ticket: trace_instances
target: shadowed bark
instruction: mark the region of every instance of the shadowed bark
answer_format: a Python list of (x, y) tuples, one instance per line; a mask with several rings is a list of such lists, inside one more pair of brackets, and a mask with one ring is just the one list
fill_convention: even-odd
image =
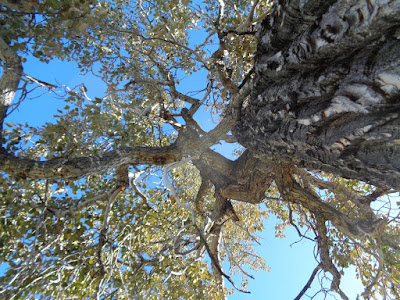
[[(220, 25), (223, 8), (215, 24), (220, 47), (210, 57), (210, 68), (214, 69), (203, 101), (178, 92), (174, 80), (160, 63), (155, 68), (163, 80), (157, 83), (168, 91), (171, 97), (179, 99), (192, 107), (182, 109), (181, 113), (172, 114), (163, 106), (162, 117), (177, 130), (177, 139), (171, 145), (164, 147), (128, 147), (116, 149), (94, 156), (54, 159), (43, 161), (25, 158), (0, 147), (0, 172), (24, 179), (78, 179), (91, 175), (100, 175), (116, 169), (117, 184), (112, 190), (82, 202), (75, 207), (57, 210), (50, 205), (43, 209), (58, 218), (80, 212), (96, 202), (108, 202), (98, 245), (98, 258), (102, 274), (106, 272), (103, 263), (110, 213), (118, 195), (129, 187), (128, 170), (129, 165), (169, 166), (165, 170), (181, 160), (179, 167), (190, 160), (199, 171), (202, 182), (194, 202), (180, 205), (192, 214), (192, 224), (184, 224), (175, 238), (175, 246), (187, 228), (194, 227), (197, 235), (194, 248), (181, 252), (176, 248), (174, 254), (184, 255), (199, 249), (204, 245), (211, 259), (211, 265), (218, 282), (222, 285), (224, 278), (233, 281), (223, 272), (219, 249), (225, 221), (240, 222), (233, 200), (260, 205), (266, 198), (266, 192), (273, 183), (280, 195), (271, 201), (284, 200), (288, 203), (290, 223), (300, 231), (293, 221), (291, 207), (295, 213), (304, 212), (301, 222), (315, 233), (319, 262), (304, 288), (296, 299), (301, 299), (320, 270), (333, 274), (331, 289), (344, 299), (348, 299), (340, 288), (341, 275), (332, 253), (332, 227), (356, 244), (368, 241), (376, 242), (377, 249), (400, 254), (399, 239), (390, 223), (396, 219), (373, 209), (371, 203), (381, 196), (400, 188), (400, 0), (386, 1), (331, 0), (325, 1), (277, 0), (271, 14), (258, 27), (258, 47), (253, 68), (240, 85), (230, 78), (224, 60), (228, 45), (228, 35)], [(5, 146), (1, 132), (8, 108), (17, 91), (22, 72), (22, 61), (7, 39), (0, 37), (0, 55), (3, 71), (0, 81), (0, 143)], [(211, 92), (217, 77), (228, 95), (224, 100), (227, 104), (220, 123), (208, 133), (195, 122), (195, 114)], [(361, 180), (379, 187), (362, 195), (345, 184), (318, 178), (307, 171), (323, 171), (346, 178)], [(247, 149), (234, 162), (209, 148), (221, 140), (238, 142)], [(150, 211), (151, 205), (132, 179), (131, 187), (145, 202)], [(203, 204), (212, 188), (214, 193), (212, 212)], [(324, 199), (317, 193), (318, 189), (347, 199)], [(365, 291), (370, 291), (382, 277), (380, 270)], [(180, 125), (173, 116), (182, 117), (186, 124)], [(160, 254), (146, 262), (158, 263)], [(205, 227), (198, 227), (197, 216)], [(141, 269), (145, 261), (142, 257)]]
[[(277, 5), (273, 14), (262, 23), (259, 33), (259, 44), (255, 66), (255, 76), (251, 99), (243, 105), (240, 122), (234, 130), (234, 134), (242, 144), (252, 151), (268, 157), (272, 155), (285, 160), (292, 160), (299, 166), (312, 170), (323, 170), (343, 177), (359, 179), (376, 185), (395, 187), (400, 186), (400, 165), (398, 159), (400, 155), (399, 111), (400, 105), (400, 43), (399, 39), (400, 1), (377, 2), (373, 1), (337, 1), (328, 8), (325, 1), (308, 1), (307, 5), (325, 3), (317, 11), (318, 15), (309, 16), (298, 1), (291, 1), (283, 5)], [(295, 25), (300, 19), (300, 26)]]

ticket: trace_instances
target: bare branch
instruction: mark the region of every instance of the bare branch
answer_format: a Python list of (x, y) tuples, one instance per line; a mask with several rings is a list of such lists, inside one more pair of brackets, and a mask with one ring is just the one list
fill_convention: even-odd
[(319, 264), (314, 269), (308, 281), (301, 291), (300, 292), (296, 297), (294, 300), (300, 300), (302, 296), (303, 296), (310, 287), (316, 275), (321, 268), (321, 265)]
[(287, 203), (288, 208), (289, 212), (289, 221), (291, 225), (295, 228), (299, 236), (299, 237), (308, 239), (309, 240), (315, 242), (314, 240), (308, 237), (301, 233), (301, 232), (297, 225), (294, 223), (292, 210), (291, 205), (290, 203)]
[(43, 87), (49, 88), (50, 89), (54, 89), (58, 87), (54, 85), (41, 80), (35, 78), (23, 72), (22, 71), (22, 75), (31, 81), (34, 82), (39, 85)]

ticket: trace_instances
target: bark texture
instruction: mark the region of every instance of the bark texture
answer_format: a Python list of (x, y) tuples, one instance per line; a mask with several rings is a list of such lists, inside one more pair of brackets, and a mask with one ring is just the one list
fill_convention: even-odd
[(0, 78), (0, 143), (2, 143), (2, 136), (3, 122), (7, 114), (7, 110), (13, 99), (15, 95), (18, 85), (22, 71), (21, 59), (16, 54), (9, 46), (1, 36), (0, 38), (0, 59), (3, 64), (3, 70), (2, 74)]
[[(180, 114), (170, 112), (163, 106), (162, 117), (178, 131), (178, 138), (169, 147), (128, 147), (116, 149), (94, 156), (52, 159), (45, 161), (19, 157), (2, 147), (2, 125), (23, 75), (21, 60), (7, 39), (0, 37), (0, 58), (3, 70), (0, 80), (0, 172), (24, 179), (77, 179), (115, 169), (116, 185), (106, 192), (70, 205), (69, 198), (47, 204), (47, 195), (50, 184), (46, 182), (43, 211), (50, 213), (59, 219), (83, 212), (96, 203), (104, 201), (103, 225), (99, 233), (97, 256), (101, 281), (107, 273), (106, 249), (111, 232), (111, 213), (115, 208), (118, 195), (130, 187), (144, 202), (147, 209), (171, 224), (170, 220), (149, 204), (146, 186), (138, 187), (128, 176), (128, 165), (167, 165), (164, 175), (176, 203), (192, 214), (192, 224), (179, 220), (173, 246), (166, 244), (160, 252), (150, 259), (140, 258), (140, 269), (146, 264), (160, 263), (164, 251), (173, 249), (173, 256), (185, 256), (204, 247), (210, 256), (213, 272), (222, 288), (223, 278), (235, 283), (223, 271), (219, 248), (224, 232), (224, 224), (229, 221), (240, 222), (246, 220), (243, 212), (236, 214), (234, 200), (254, 204), (270, 201), (282, 200), (279, 207), (288, 206), (287, 222), (294, 226), (301, 237), (305, 237), (294, 222), (292, 211), (299, 216), (298, 224), (313, 230), (318, 248), (319, 263), (296, 300), (302, 297), (320, 270), (331, 273), (332, 277), (331, 289), (345, 299), (349, 299), (340, 289), (341, 276), (331, 250), (337, 234), (330, 228), (334, 227), (352, 241), (373, 241), (377, 248), (400, 254), (399, 237), (392, 219), (371, 207), (372, 201), (400, 187), (400, 32), (400, 0), (385, 1), (363, 0), (276, 0), (272, 13), (258, 27), (259, 42), (254, 68), (237, 87), (228, 74), (224, 59), (228, 46), (228, 35), (219, 24), (223, 10), (214, 24), (221, 45), (209, 60), (229, 96), (222, 120), (213, 130), (206, 132), (195, 121), (194, 114), (212, 92), (213, 78), (202, 101), (176, 91), (175, 82), (163, 66), (157, 64), (162, 82), (172, 96), (190, 104), (190, 108), (183, 108)], [(190, 160), (200, 172), (202, 183), (193, 204), (181, 202), (168, 179), (168, 172)], [(307, 170), (325, 171), (339, 176), (366, 181), (378, 187), (369, 194), (360, 194), (346, 185), (319, 178)], [(209, 149), (221, 140), (237, 141), (248, 149), (234, 162)], [(383, 275), (379, 270), (365, 291), (367, 295)], [(207, 203), (212, 187), (215, 200), (212, 207)], [(186, 124), (179, 124), (173, 116), (181, 116)], [(279, 196), (270, 197), (267, 193), (274, 189)], [(180, 251), (180, 244), (183, 249), (192, 242), (195, 247)], [(377, 258), (383, 266), (384, 254)], [(67, 208), (57, 205), (65, 200)], [(191, 242), (194, 227), (197, 235)], [(322, 197), (315, 189), (324, 190)], [(150, 188), (148, 195), (154, 195)]]
[(78, 179), (85, 176), (95, 174), (99, 174), (126, 164), (140, 164), (142, 163), (154, 165), (163, 165), (180, 160), (182, 156), (180, 150), (179, 152), (175, 143), (169, 147), (162, 148), (150, 147), (129, 147), (110, 151), (98, 156), (91, 156), (68, 159), (59, 159), (57, 158), (46, 161), (39, 161), (31, 159), (21, 158), (15, 156), (0, 149), (0, 170), (10, 175), (26, 178), (42, 179), (46, 178), (57, 179)]
[(280, 161), (289, 160), (310, 170), (323, 170), (342, 177), (358, 179), (376, 185), (398, 188), (400, 184), (400, 120), (399, 116), (400, 98), (400, 1), (278, 1), (272, 13), (260, 26), (258, 34), (259, 42), (251, 97), (243, 104), (240, 121), (233, 131), (239, 142), (260, 157), (277, 157)]

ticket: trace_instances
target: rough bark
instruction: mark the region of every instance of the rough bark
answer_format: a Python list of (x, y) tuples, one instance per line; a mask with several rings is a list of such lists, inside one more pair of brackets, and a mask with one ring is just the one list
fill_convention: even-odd
[[(58, 217), (72, 213), (93, 202), (109, 198), (99, 241), (98, 256), (103, 271), (102, 257), (108, 229), (108, 215), (116, 198), (128, 185), (126, 166), (134, 164), (165, 165), (185, 158), (184, 162), (191, 160), (200, 172), (202, 183), (195, 202), (197, 212), (203, 216), (212, 216), (203, 231), (193, 222), (200, 238), (211, 258), (213, 271), (220, 283), (224, 277), (231, 281), (221, 268), (219, 256), (219, 242), (224, 223), (228, 220), (239, 221), (230, 199), (256, 204), (264, 200), (269, 185), (274, 181), (283, 200), (307, 210), (314, 219), (321, 261), (298, 298), (302, 296), (320, 268), (333, 276), (331, 289), (337, 291), (344, 299), (348, 299), (340, 289), (340, 274), (330, 257), (327, 221), (350, 238), (360, 240), (372, 238), (400, 253), (397, 237), (389, 232), (389, 220), (374, 213), (369, 204), (391, 187), (398, 188), (400, 184), (400, 112), (400, 1), (351, 1), (345, 0), (313, 1), (293, 0), (289, 1), (277, 1), (273, 12), (260, 26), (258, 34), (259, 44), (254, 70), (254, 77), (237, 87), (227, 75), (223, 62), (225, 46), (220, 32), (220, 47), (212, 57), (221, 82), (229, 92), (230, 102), (219, 125), (208, 133), (202, 130), (192, 116), (203, 102), (178, 92), (169, 76), (160, 66), (160, 72), (170, 89), (171, 95), (193, 106), (189, 109), (184, 108), (180, 114), (187, 124), (177, 126), (175, 120), (166, 112), (165, 119), (170, 121), (179, 134), (176, 142), (167, 147), (135, 147), (116, 149), (97, 156), (39, 161), (17, 157), (0, 147), (0, 171), (20, 178), (49, 179), (76, 179), (93, 174), (100, 174), (112, 169), (117, 169), (118, 183), (112, 191), (85, 201), (79, 206), (64, 211), (46, 208)], [(22, 71), (21, 60), (7, 43), (0, 38), (0, 58), (3, 63), (3, 73), (0, 79), (0, 131), (9, 106), (16, 92)], [(344, 177), (359, 179), (383, 187), (364, 197), (345, 187), (340, 190), (331, 182), (311, 178), (302, 167), (311, 170), (325, 171)], [(247, 149), (236, 161), (232, 161), (208, 148), (222, 139), (233, 138), (226, 135), (236, 123), (233, 134)], [(350, 214), (334, 204), (322, 200), (313, 190), (312, 186), (332, 192), (344, 194), (359, 214)], [(202, 202), (211, 184), (215, 189), (215, 201), (212, 213), (202, 211)], [(141, 198), (146, 198), (132, 182), (132, 186)], [(207, 244), (206, 235), (212, 235), (211, 244)]]
[[(234, 133), (240, 143), (261, 157), (275, 157), (280, 160), (289, 160), (310, 170), (323, 170), (343, 177), (357, 179), (377, 185), (395, 187), (400, 187), (400, 164), (398, 159), (400, 155), (399, 109), (400, 105), (400, 1), (300, 1), (290, 1), (283, 5), (277, 4), (273, 13), (261, 25), (258, 36), (259, 44), (255, 65), (255, 75), (251, 97), (242, 107), (240, 123), (235, 127)], [(315, 15), (304, 9), (304, 5), (315, 8)]]
[(3, 64), (3, 72), (0, 78), (0, 145), (2, 142), (2, 136), (3, 122), (7, 114), (7, 110), (9, 106), (14, 98), (19, 82), (22, 71), (22, 67), (21, 60), (17, 55), (9, 46), (4, 39), (0, 35), (0, 59)]
[(249, 151), (244, 152), (238, 160), (232, 161), (211, 150), (207, 150), (201, 155), (199, 160), (194, 160), (194, 165), (198, 168), (203, 179), (212, 182), (216, 190), (220, 193), (222, 197), (255, 204), (261, 202), (265, 196), (265, 192), (273, 181), (274, 172), (271, 168), (272, 164), (268, 164), (263, 162), (251, 155)]
[(38, 161), (31, 159), (20, 158), (5, 152), (0, 153), (0, 170), (10, 175), (17, 176), (22, 178), (49, 179), (78, 179), (88, 175), (96, 174), (100, 174), (125, 164), (141, 164), (162, 165), (177, 161), (182, 158), (182, 153), (175, 144), (171, 146), (162, 148), (150, 147), (132, 147), (115, 150), (96, 156), (81, 157), (68, 159), (53, 159), (46, 161)]
[(275, 181), (282, 196), (288, 202), (300, 204), (314, 214), (317, 215), (325, 220), (331, 221), (333, 225), (346, 235), (353, 238), (361, 238), (367, 235), (377, 237), (381, 236), (387, 223), (387, 219), (381, 219), (374, 215), (375, 214), (365, 216), (369, 220), (354, 220), (330, 205), (326, 203), (309, 187), (306, 188), (300, 185), (293, 177), (295, 171), (293, 165), (289, 163), (290, 164), (281, 164), (276, 166), (276, 174)]

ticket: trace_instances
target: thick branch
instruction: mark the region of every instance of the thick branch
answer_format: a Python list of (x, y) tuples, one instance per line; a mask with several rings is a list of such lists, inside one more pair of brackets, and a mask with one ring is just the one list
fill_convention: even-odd
[(259, 203), (264, 198), (266, 189), (268, 188), (272, 181), (273, 170), (267, 165), (255, 158), (247, 151), (243, 153), (239, 159), (232, 161), (211, 150), (207, 150), (201, 155), (199, 160), (194, 160), (194, 164), (200, 171), (202, 178), (211, 181), (219, 191), (223, 197), (240, 201), (252, 203)]
[(196, 213), (201, 213), (203, 210), (203, 204), (204, 198), (206, 195), (206, 194), (210, 187), (210, 182), (207, 180), (202, 179), (200, 187), (197, 193), (195, 201), (195, 205)]
[(215, 258), (215, 262), (213, 261), (212, 265), (213, 273), (216, 278), (219, 282), (221, 284), (223, 283), (222, 279), (223, 279), (221, 269), (220, 259), (219, 250), (220, 245), (221, 235), (222, 226), (215, 226), (213, 231), (212, 232), (213, 235), (210, 247), (210, 256), (214, 257)]
[(177, 161), (181, 159), (181, 152), (175, 144), (168, 147), (161, 148), (151, 147), (134, 147), (124, 148), (107, 152), (101, 155), (66, 159), (53, 159), (46, 161), (38, 161), (31, 159), (16, 157), (7, 153), (0, 153), (0, 171), (4, 172), (10, 175), (17, 176), (22, 178), (51, 179), (66, 178), (75, 179), (94, 174), (100, 174), (124, 164), (141, 164), (162, 165)]

